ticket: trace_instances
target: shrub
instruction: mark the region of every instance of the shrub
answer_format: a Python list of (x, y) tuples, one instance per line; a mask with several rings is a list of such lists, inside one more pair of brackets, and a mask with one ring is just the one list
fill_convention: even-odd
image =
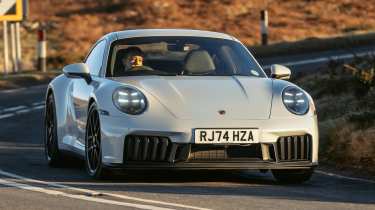
[(375, 174), (374, 166), (375, 162), (375, 85), (374, 77), (375, 61), (374, 56), (368, 56), (364, 58), (355, 58), (351, 63), (345, 64), (333, 61), (328, 64), (326, 71), (305, 77), (300, 79), (297, 83), (310, 92), (315, 101), (319, 122), (321, 145), (320, 149), (322, 160), (335, 163), (339, 168), (359, 168)]

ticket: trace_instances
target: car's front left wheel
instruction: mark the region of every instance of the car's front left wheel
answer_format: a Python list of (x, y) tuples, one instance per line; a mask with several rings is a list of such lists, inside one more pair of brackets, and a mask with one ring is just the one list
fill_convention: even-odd
[(92, 103), (89, 108), (87, 120), (86, 132), (85, 157), (85, 162), (86, 168), (88, 173), (91, 177), (99, 179), (104, 178), (105, 170), (102, 163), (101, 138), (101, 134), (99, 114), (96, 104)]

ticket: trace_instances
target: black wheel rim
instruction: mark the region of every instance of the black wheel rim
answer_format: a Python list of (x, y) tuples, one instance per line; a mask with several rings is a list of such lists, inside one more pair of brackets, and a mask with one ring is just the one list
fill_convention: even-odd
[(46, 127), (46, 133), (45, 142), (46, 154), (48, 159), (51, 159), (55, 143), (55, 124), (54, 111), (53, 102), (50, 100), (49, 100), (46, 107), (46, 115), (45, 119)]
[(99, 116), (97, 112), (93, 110), (89, 116), (87, 127), (86, 137), (87, 141), (86, 145), (86, 157), (90, 173), (95, 173), (99, 167), (101, 163), (101, 161), (100, 154), (101, 156), (100, 147), (100, 131)]

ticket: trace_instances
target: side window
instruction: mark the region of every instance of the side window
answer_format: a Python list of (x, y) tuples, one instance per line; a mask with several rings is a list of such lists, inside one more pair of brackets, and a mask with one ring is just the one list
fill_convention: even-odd
[(87, 58), (85, 63), (87, 64), (90, 70), (90, 74), (96, 76), (100, 75), (99, 74), (99, 72), (102, 66), (102, 62), (104, 58), (105, 47), (106, 45), (106, 41), (101, 41), (94, 47)]

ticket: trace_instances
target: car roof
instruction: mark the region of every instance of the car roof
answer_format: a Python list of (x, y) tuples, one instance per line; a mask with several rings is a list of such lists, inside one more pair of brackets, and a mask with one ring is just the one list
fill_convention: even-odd
[(216, 32), (202, 30), (184, 29), (130, 29), (132, 30), (127, 30), (115, 32), (117, 39), (121, 39), (137, 37), (141, 37), (162, 36), (186, 36), (201, 37), (216, 38), (234, 40), (234, 38), (228, 34)]

